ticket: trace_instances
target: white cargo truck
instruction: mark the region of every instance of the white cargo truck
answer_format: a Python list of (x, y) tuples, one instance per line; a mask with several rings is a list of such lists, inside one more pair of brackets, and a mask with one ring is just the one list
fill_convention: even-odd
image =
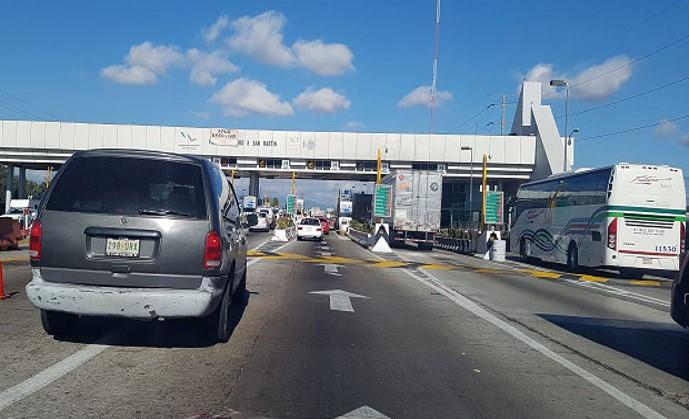
[(409, 242), (416, 243), (419, 249), (430, 251), (433, 247), (434, 237), (440, 228), (442, 189), (442, 176), (439, 172), (418, 170), (396, 170), (387, 175), (382, 180), (382, 184), (391, 185), (392, 200), (391, 205), (391, 217), (385, 217), (381, 220), (388, 223), (390, 228), (389, 236), (391, 244)]

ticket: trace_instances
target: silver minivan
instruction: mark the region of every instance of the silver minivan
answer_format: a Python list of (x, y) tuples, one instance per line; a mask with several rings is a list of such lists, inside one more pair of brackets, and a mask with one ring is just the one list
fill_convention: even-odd
[(73, 330), (80, 316), (99, 316), (141, 319), (200, 318), (213, 340), (228, 341), (231, 333), (228, 317), (231, 304), (244, 302), (246, 291), (247, 243), (245, 231), (256, 218), (243, 215), (233, 188), (219, 168), (208, 160), (169, 153), (126, 150), (93, 150), (75, 153), (58, 172), (44, 198), (30, 233), (30, 259), (33, 280), (25, 287), (31, 303), (40, 310), (43, 327), (48, 334), (65, 334)]

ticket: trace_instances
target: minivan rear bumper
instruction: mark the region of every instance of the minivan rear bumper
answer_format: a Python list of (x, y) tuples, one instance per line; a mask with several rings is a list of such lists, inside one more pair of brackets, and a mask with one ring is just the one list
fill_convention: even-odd
[(216, 277), (204, 277), (200, 287), (196, 289), (142, 288), (109, 287), (46, 282), (41, 276), (39, 268), (32, 268), (32, 281), (26, 285), (27, 296), (32, 304), (39, 309), (64, 312), (87, 316), (96, 316), (119, 317), (139, 319), (204, 317), (214, 311), (220, 301), (226, 281)]

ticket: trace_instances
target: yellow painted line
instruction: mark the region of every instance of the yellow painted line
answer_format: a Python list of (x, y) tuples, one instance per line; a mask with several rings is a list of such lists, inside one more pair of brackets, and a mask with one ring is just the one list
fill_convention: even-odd
[(561, 277), (563, 275), (560, 273), (546, 271), (532, 270), (528, 269), (524, 269), (523, 272), (528, 273), (528, 274), (538, 278), (545, 278), (556, 279)]
[(604, 283), (609, 281), (609, 278), (602, 277), (598, 276), (590, 275), (581, 274), (583, 275), (579, 275), (580, 280), (588, 282), (597, 282)]
[(501, 270), (494, 268), (478, 268), (474, 269), (474, 272), (479, 273), (496, 273), (501, 271)]
[(311, 263), (318, 263), (339, 264), (357, 264), (364, 263), (364, 261), (360, 260), (351, 259), (337, 256), (327, 256), (329, 257), (310, 258), (300, 259), (304, 262)]
[(265, 256), (265, 254), (264, 253), (253, 250), (248, 250), (247, 252), (247, 256), (250, 257), (256, 257)]
[(425, 264), (420, 267), (424, 269), (435, 270), (449, 270), (453, 269), (453, 267), (449, 265), (443, 264)]
[(17, 258), (12, 258), (0, 259), (0, 262), (3, 263), (12, 263), (25, 262), (29, 262), (29, 257), (15, 257)]
[(371, 267), (380, 268), (399, 268), (404, 267), (409, 265), (409, 263), (391, 260), (380, 260), (382, 261), (369, 262)]
[(628, 282), (632, 285), (641, 286), (653, 286), (657, 287), (662, 285), (660, 281), (652, 280), (631, 280)]

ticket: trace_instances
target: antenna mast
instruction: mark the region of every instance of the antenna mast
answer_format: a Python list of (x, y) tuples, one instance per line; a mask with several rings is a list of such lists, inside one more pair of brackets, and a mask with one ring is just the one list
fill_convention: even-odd
[(434, 59), (433, 64), (433, 68), (431, 90), (431, 118), (430, 131), (431, 135), (434, 131), (436, 98), (438, 67), (439, 34), (440, 26), (440, 0), (436, 0), (436, 10), (435, 33)]

